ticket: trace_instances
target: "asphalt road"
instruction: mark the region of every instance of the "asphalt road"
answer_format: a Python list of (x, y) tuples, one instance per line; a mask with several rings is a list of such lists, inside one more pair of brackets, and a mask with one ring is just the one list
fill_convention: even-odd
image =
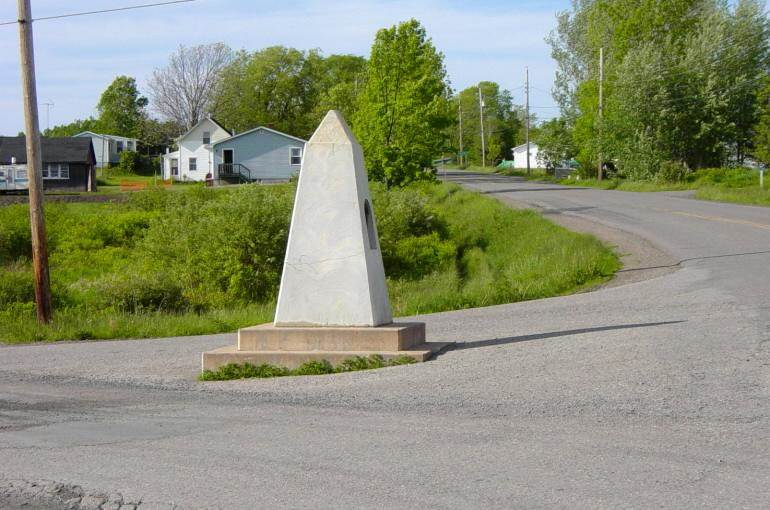
[(141, 341), (94, 342), (0, 348), (0, 507), (48, 508), (53, 507), (158, 508), (552, 508), (769, 508), (770, 492), (770, 209), (697, 201), (675, 194), (642, 194), (563, 187), (494, 176), (451, 174), (451, 179), (516, 206), (536, 207), (558, 222), (595, 233), (631, 253), (617, 283), (594, 292), (509, 305), (424, 316), (431, 340), (457, 340), (457, 348), (426, 364), (323, 377), (195, 383), (200, 351), (234, 342), (233, 335)]

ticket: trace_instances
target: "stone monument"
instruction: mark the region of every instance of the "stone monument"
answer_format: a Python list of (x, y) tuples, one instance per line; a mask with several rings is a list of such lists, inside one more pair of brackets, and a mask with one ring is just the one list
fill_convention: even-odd
[(393, 323), (382, 259), (361, 148), (339, 112), (330, 110), (306, 145), (300, 173), (274, 323), (242, 329), (238, 332), (238, 345), (203, 353), (202, 364), (204, 370), (213, 370), (227, 363), (273, 364), (293, 368), (307, 361), (324, 359), (335, 365), (351, 357), (378, 354), (387, 359), (407, 355), (422, 362), (449, 344), (425, 342), (425, 323)]

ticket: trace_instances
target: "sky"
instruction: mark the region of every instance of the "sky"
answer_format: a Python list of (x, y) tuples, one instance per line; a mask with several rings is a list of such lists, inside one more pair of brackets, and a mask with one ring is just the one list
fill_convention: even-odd
[[(550, 96), (555, 68), (545, 37), (555, 27), (555, 13), (569, 8), (570, 0), (471, 0), (463, 1), (413, 0), (409, 1), (295, 0), (281, 2), (256, 0), (197, 0), (192, 3), (55, 20), (42, 20), (34, 24), (36, 68), (41, 129), (94, 115), (100, 94), (117, 75), (135, 76), (141, 93), (153, 69), (163, 66), (178, 46), (223, 42), (235, 49), (254, 50), (273, 45), (281, 45), (304, 49), (319, 48), (324, 54), (345, 53), (367, 56), (377, 30), (411, 18), (421, 21), (438, 50), (444, 53), (446, 65), (453, 89), (459, 90), (483, 80), (495, 81), (513, 92), (516, 103), (522, 104), (525, 67), (529, 65), (533, 111), (543, 120), (558, 113)], [(14, 24), (0, 27), (0, 134), (15, 136), (23, 127), (18, 48), (18, 27)], [(149, 3), (153, 0), (32, 0), (33, 18)], [(0, 0), (0, 22), (17, 20), (16, 1)], [(43, 103), (53, 103), (48, 118)]]

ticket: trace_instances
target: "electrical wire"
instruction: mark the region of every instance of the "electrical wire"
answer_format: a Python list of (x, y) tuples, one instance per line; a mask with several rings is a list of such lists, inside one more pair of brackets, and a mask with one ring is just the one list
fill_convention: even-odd
[[(116, 8), (92, 11), (73, 13), (35, 18), (32, 19), (32, 21), (52, 20), (73, 17), (122, 11), (146, 8), (169, 5), (193, 2), (197, 0), (171, 0), (169, 1), (161, 2)], [(15, 20), (13, 21), (0, 22), (0, 26), (7, 25), (17, 24), (22, 22), (22, 20)]]

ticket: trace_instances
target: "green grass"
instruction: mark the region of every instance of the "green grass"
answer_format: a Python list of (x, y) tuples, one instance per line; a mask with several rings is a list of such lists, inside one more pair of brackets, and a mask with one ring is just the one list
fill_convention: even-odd
[(243, 364), (227, 364), (214, 371), (206, 370), (198, 377), (199, 381), (220, 381), (250, 378), (267, 378), (295, 376), (324, 375), (375, 369), (416, 363), (414, 359), (405, 355), (387, 360), (378, 354), (367, 357), (358, 356), (344, 360), (340, 365), (334, 366), (326, 360), (312, 361), (307, 362), (294, 369), (268, 364), (255, 365), (247, 363)]
[[(231, 331), (272, 320), (295, 188), (291, 183), (267, 187), (253, 185), (217, 190), (191, 185), (178, 192), (155, 190), (132, 193), (128, 201), (116, 203), (46, 203), (55, 316), (53, 325), (41, 326), (35, 321), (31, 265), (29, 259), (29, 223), (26, 205), (0, 206), (0, 341), (5, 343), (89, 339), (134, 338), (193, 335)], [(608, 280), (620, 266), (616, 255), (595, 238), (565, 230), (531, 211), (510, 209), (494, 199), (465, 190), (454, 184), (424, 184), (390, 191), (372, 184), (372, 194), (394, 316), (402, 316), (498, 304), (565, 294)]]
[(700, 170), (692, 173), (682, 182), (633, 181), (624, 179), (605, 179), (601, 181), (594, 179), (582, 179), (570, 178), (559, 180), (544, 174), (534, 174), (528, 175), (519, 171), (505, 170), (499, 172), (500, 174), (518, 176), (533, 180), (547, 181), (564, 185), (634, 192), (693, 191), (697, 199), (765, 206), (770, 206), (770, 185), (766, 184), (764, 188), (760, 188), (758, 171), (739, 168), (735, 169), (718, 168)]

